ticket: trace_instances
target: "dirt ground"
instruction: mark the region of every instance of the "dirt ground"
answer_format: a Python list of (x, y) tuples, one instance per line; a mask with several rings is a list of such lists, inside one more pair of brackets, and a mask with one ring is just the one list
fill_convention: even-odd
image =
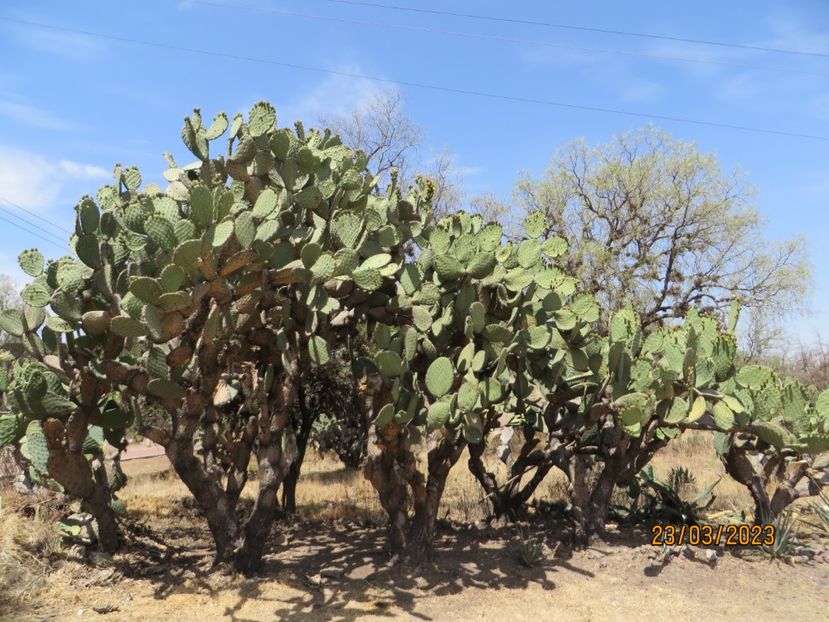
[(717, 550), (717, 560), (708, 563), (701, 548), (687, 548), (674, 556), (647, 544), (647, 533), (631, 528), (612, 528), (607, 542), (574, 553), (558, 542), (566, 528), (555, 515), (540, 516), (523, 536), (543, 542), (545, 563), (532, 569), (519, 564), (516, 550), (520, 531), (513, 525), (495, 527), (463, 518), (476, 512), (473, 499), (452, 506), (443, 527), (434, 562), (417, 571), (386, 568), (385, 536), (374, 507), (359, 506), (364, 493), (358, 477), (326, 461), (312, 462), (300, 486), (301, 519), (276, 524), (261, 578), (248, 579), (209, 572), (211, 553), (207, 529), (180, 483), (165, 474), (164, 457), (126, 463), (131, 482), (122, 495), (136, 526), (129, 531), (130, 553), (108, 558), (94, 555), (83, 565), (66, 553), (10, 607), (0, 604), (0, 621), (124, 620), (193, 621), (231, 620), (237, 622), (284, 620), (345, 622), (355, 620), (488, 620), (509, 621), (566, 619), (579, 621), (674, 620), (784, 620), (796, 621), (825, 620), (829, 603), (829, 563), (786, 563), (770, 561), (755, 550)]

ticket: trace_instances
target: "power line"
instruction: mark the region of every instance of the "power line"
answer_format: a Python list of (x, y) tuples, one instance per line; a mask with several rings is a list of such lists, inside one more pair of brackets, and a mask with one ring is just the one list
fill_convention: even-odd
[(766, 52), (825, 58), (829, 58), (829, 53), (810, 51), (805, 51), (720, 41), (697, 39), (650, 33), (645, 33), (542, 21), (516, 18), (510, 18), (432, 9), (427, 9), (354, 0), (324, 0), (330, 3), (359, 6), (414, 13), (455, 17), (486, 21), (538, 26), (542, 27), (634, 37), (696, 44), (749, 50)]
[(673, 122), (735, 130), (754, 133), (800, 138), (829, 142), (829, 136), (800, 133), (682, 117), (622, 110), (597, 106), (583, 105), (530, 97), (516, 96), (469, 89), (463, 89), (410, 81), (390, 79), (354, 72), (341, 71), (234, 54), (212, 51), (104, 34), (85, 30), (63, 27), (1, 16), (0, 20), (24, 24), (31, 26), (55, 30), (121, 42), (241, 61), (265, 64), (299, 70), (367, 80), (387, 84), (500, 100), (535, 104), (574, 110), (612, 114), (631, 117)]
[(28, 213), (51, 226), (61, 230), (72, 235), (72, 231), (54, 223), (42, 217), (38, 214), (0, 195), (0, 200), (10, 205)]
[(24, 218), (0, 204), (0, 211), (3, 212), (40, 232), (44, 235), (49, 236), (54, 241), (62, 243), (66, 243), (66, 240), (31, 221)]
[(828, 78), (829, 74), (782, 67), (763, 66), (719, 60), (657, 54), (624, 50), (591, 47), (532, 39), (520, 38), (456, 31), (413, 25), (393, 24), (333, 16), (315, 15), (279, 9), (207, 0), (190, 0), (195, 4), (291, 17), (313, 20), (367, 26), (382, 29), (397, 29), (416, 32), (421, 32), (450, 37), (494, 41), (511, 44), (519, 44), (571, 50), (597, 54), (617, 55), (700, 64), (708, 64), (760, 71), (791, 73)]
[(66, 250), (69, 245), (63, 246), (43, 236), (20, 225), (1, 216), (0, 215), (0, 220), (7, 222), (7, 223), (41, 239), (52, 245), (61, 249), (62, 250)]

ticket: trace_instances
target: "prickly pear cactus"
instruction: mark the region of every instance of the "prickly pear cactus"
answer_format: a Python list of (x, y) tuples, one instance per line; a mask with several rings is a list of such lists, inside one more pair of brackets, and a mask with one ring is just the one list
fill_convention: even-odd
[(530, 221), (524, 241), (504, 244), (502, 227), (496, 223), (484, 224), (480, 216), (461, 213), (445, 218), (424, 233), (421, 254), (400, 269), (396, 306), (404, 310), (393, 327), (380, 322), (373, 328), (373, 341), (378, 349), (374, 362), (379, 371), (391, 384), (391, 399), (377, 414), (375, 424), (380, 427), (389, 424), (421, 426), (427, 430), (459, 429), (469, 443), (481, 443), (490, 419), (498, 419), (503, 412), (519, 417), (525, 414), (533, 387), (527, 375), (537, 375), (553, 385), (569, 370), (587, 370), (588, 358), (583, 349), (588, 324), (598, 318), (598, 308), (590, 298), (573, 296), (576, 284), (555, 266), (555, 259), (567, 248), (564, 239), (540, 240)]

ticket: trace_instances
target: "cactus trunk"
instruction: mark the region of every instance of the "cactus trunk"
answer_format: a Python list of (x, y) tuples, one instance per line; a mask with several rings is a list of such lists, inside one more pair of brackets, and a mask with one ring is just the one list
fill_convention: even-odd
[(428, 451), (428, 478), (424, 486), (413, 488), (414, 505), (415, 513), (409, 529), (407, 559), (413, 562), (429, 561), (432, 555), (437, 529), (437, 516), (449, 472), (459, 458), (466, 446), (466, 441), (462, 435), (456, 434), (456, 438), (442, 438), (436, 447)]

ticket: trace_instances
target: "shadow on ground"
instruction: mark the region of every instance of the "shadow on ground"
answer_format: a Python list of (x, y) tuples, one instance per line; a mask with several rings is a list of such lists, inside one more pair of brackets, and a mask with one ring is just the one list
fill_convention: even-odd
[[(536, 525), (522, 535), (543, 542), (545, 562), (531, 569), (520, 564), (516, 551), (518, 530), (513, 526), (472, 528), (444, 523), (432, 561), (416, 567), (404, 565), (388, 567), (385, 531), (376, 527), (344, 522), (324, 523), (291, 523), (282, 521), (275, 525), (260, 575), (249, 579), (222, 574), (212, 569), (211, 544), (206, 531), (173, 524), (151, 531), (146, 527), (136, 528), (129, 558), (119, 563), (124, 576), (152, 582), (155, 599), (164, 599), (173, 594), (205, 594), (214, 599), (221, 592), (224, 603), (231, 593), (234, 599), (225, 607), (224, 616), (236, 622), (253, 622), (242, 613), (253, 600), (258, 611), (269, 609), (275, 618), (344, 622), (364, 617), (369, 612), (374, 616), (391, 618), (404, 613), (412, 619), (432, 619), (416, 611), (418, 599), (456, 594), (467, 588), (495, 590), (524, 588), (533, 584), (545, 590), (555, 590), (555, 574), (563, 569), (592, 578), (592, 572), (573, 565), (569, 550), (549, 535), (566, 533), (563, 525)], [(272, 589), (276, 583), (283, 589)]]

